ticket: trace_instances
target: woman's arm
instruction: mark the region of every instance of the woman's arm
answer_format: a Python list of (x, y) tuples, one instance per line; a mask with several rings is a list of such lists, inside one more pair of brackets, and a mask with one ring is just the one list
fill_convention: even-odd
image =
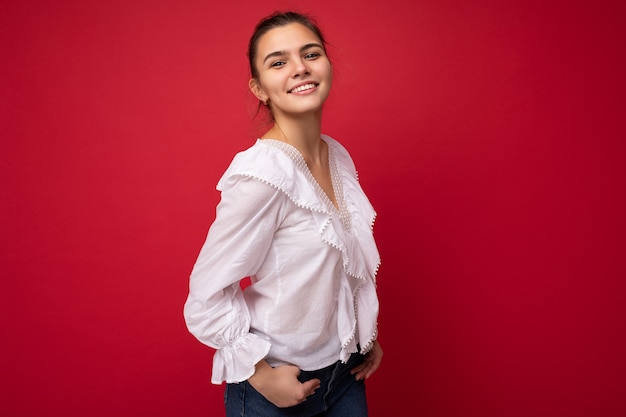
[(239, 285), (239, 280), (256, 273), (263, 261), (271, 244), (276, 227), (279, 223), (284, 195), (272, 186), (247, 177), (237, 177), (230, 180), (222, 192), (221, 200), (217, 207), (216, 219), (212, 225), (190, 276), (190, 291), (183, 311), (189, 331), (203, 343), (217, 350), (214, 356), (212, 382), (218, 384), (222, 382), (241, 382), (255, 373), (255, 366), (269, 351), (270, 343), (249, 332), (250, 324), (250, 315)]

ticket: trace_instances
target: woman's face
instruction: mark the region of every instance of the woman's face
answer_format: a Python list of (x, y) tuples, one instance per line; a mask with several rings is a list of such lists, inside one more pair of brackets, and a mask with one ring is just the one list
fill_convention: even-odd
[(307, 27), (298, 23), (293, 23), (270, 30), (259, 39), (255, 64), (259, 74), (258, 79), (250, 79), (250, 88), (259, 100), (268, 102), (275, 117), (280, 114), (295, 115), (313, 111), (319, 111), (329, 94), (332, 82), (332, 67), (319, 38)]

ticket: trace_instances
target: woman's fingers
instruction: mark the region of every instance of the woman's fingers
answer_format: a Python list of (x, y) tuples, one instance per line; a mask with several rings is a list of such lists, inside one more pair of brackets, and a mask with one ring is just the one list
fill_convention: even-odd
[(316, 390), (320, 387), (321, 383), (322, 382), (318, 379), (313, 379), (303, 382), (302, 384), (303, 390), (304, 388), (305, 397), (308, 397), (314, 394)]
[(351, 370), (351, 374), (355, 375), (355, 380), (360, 380), (365, 378), (369, 378), (379, 367), (382, 359), (383, 353), (382, 349), (378, 341), (374, 341), (372, 348), (365, 356), (364, 362), (357, 366)]

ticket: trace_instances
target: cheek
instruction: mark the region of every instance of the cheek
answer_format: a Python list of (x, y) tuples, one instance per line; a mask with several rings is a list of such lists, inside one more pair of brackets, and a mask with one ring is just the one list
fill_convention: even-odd
[(326, 76), (329, 80), (332, 80), (333, 78), (333, 68), (330, 62), (328, 61), (327, 60), (327, 64), (325, 67), (324, 72)]
[(284, 86), (284, 81), (278, 73), (277, 71), (271, 72), (273, 71), (269, 71), (264, 73), (260, 76), (259, 81), (261, 86), (265, 92), (270, 93), (276, 90), (282, 90), (283, 84)]
[(328, 67), (326, 75), (327, 81), (329, 85), (332, 84), (334, 74), (333, 71), (332, 67)]

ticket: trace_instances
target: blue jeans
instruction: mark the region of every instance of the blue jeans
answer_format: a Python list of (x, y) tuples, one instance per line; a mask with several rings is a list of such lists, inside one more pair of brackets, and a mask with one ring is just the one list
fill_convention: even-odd
[(363, 355), (353, 353), (346, 364), (339, 362), (325, 368), (314, 371), (302, 371), (299, 377), (300, 382), (315, 378), (321, 379), (321, 386), (314, 394), (308, 397), (304, 402), (292, 407), (284, 408), (278, 408), (259, 393), (246, 381), (226, 385), (225, 396), (226, 417), (233, 417), (367, 417), (368, 413), (365, 392), (365, 385), (363, 380), (357, 382), (354, 376), (349, 371), (363, 361)]

